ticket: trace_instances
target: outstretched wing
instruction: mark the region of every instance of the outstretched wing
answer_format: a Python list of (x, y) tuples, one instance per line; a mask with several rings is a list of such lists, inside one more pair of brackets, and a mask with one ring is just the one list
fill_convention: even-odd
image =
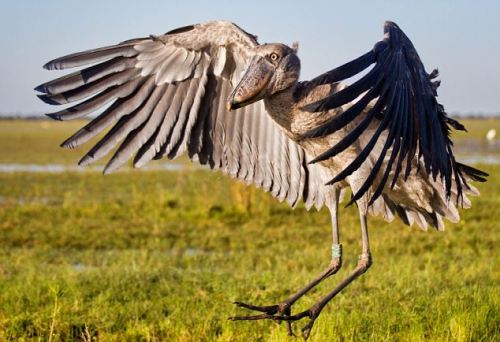
[[(457, 200), (462, 197), (463, 186), (467, 187), (466, 176), (474, 180), (484, 181), (485, 173), (456, 162), (452, 149), (452, 143), (449, 136), (451, 126), (456, 129), (466, 130), (461, 124), (447, 116), (442, 105), (436, 101), (438, 82), (430, 81), (437, 76), (437, 69), (428, 75), (412, 43), (404, 33), (395, 23), (386, 22), (384, 26), (384, 39), (376, 44), (373, 49), (360, 57), (307, 82), (309, 86), (313, 86), (341, 81), (357, 74), (374, 64), (373, 68), (364, 76), (344, 89), (304, 108), (310, 112), (326, 111), (349, 103), (359, 97), (349, 108), (320, 126), (306, 133), (303, 138), (319, 137), (330, 134), (344, 127), (358, 117), (363, 112), (367, 114), (347, 136), (335, 145), (315, 158), (312, 162), (323, 161), (340, 153), (356, 141), (367, 129), (372, 122), (378, 122), (378, 127), (371, 136), (368, 143), (354, 160), (328, 183), (332, 184), (342, 180), (357, 170), (371, 153), (382, 132), (387, 130), (387, 137), (379, 156), (361, 188), (352, 196), (351, 203), (362, 197), (373, 184), (380, 172), (381, 177), (369, 202), (370, 206), (382, 192), (391, 172), (393, 172), (391, 187), (393, 187), (403, 171), (405, 180), (412, 172), (412, 161), (417, 159), (419, 168), (422, 162), (427, 172), (435, 181), (438, 177), (443, 180), (448, 200), (452, 191), (452, 181), (456, 182)], [(389, 152), (388, 166), (383, 170), (384, 159)]]
[(44, 94), (38, 96), (48, 104), (59, 105), (82, 101), (48, 116), (60, 120), (69, 120), (83, 117), (105, 107), (104, 111), (63, 143), (63, 147), (73, 148), (88, 141), (108, 128), (113, 126), (80, 161), (79, 165), (87, 165), (105, 156), (120, 144), (105, 168), (105, 172), (111, 172), (135, 155), (134, 166), (140, 167), (152, 159), (164, 157), (174, 158), (186, 152), (190, 158), (256, 185), (293, 205), (301, 198), (309, 205), (321, 206), (326, 200), (327, 189), (322, 189), (318, 168), (307, 164), (304, 151), (286, 136), (268, 116), (261, 101), (230, 113), (224, 107), (229, 94), (248, 62), (250, 50), (258, 44), (255, 38), (230, 22), (216, 21), (177, 29), (163, 35), (131, 40), (116, 45), (73, 54), (53, 60), (44, 66), (48, 69), (62, 69), (92, 65), (81, 70), (38, 86), (36, 90)]

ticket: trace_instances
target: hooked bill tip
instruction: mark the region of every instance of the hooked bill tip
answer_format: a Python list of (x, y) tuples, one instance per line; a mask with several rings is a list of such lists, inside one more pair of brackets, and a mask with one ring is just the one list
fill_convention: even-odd
[(226, 109), (230, 112), (231, 112), (233, 108), (232, 109), (232, 105), (231, 101), (228, 101), (226, 104)]

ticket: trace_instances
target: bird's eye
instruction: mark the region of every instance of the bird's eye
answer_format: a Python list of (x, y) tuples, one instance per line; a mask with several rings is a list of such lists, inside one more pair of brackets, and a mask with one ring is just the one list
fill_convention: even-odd
[(274, 53), (271, 53), (270, 55), (270, 59), (273, 61), (277, 61), (279, 58), (278, 54)]

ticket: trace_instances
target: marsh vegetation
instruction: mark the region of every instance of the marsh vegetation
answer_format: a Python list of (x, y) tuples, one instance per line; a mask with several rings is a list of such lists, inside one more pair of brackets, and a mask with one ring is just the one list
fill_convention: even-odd
[[(273, 305), (308, 281), (330, 261), (330, 219), (327, 210), (306, 212), (301, 204), (294, 211), (261, 191), (232, 180), (224, 175), (193, 167), (181, 160), (187, 166), (175, 171), (144, 170), (125, 170), (106, 177), (95, 171), (33, 172), (0, 172), (0, 340), (56, 340), (253, 341), (288, 341), (285, 326), (268, 321), (250, 322), (230, 322), (226, 317), (245, 313), (231, 304), (236, 300)], [(446, 232), (428, 231), (405, 227), (401, 222), (386, 223), (376, 217), (369, 221), (375, 267), (335, 298), (315, 324), (310, 341), (386, 340), (391, 341), (495, 341), (499, 335), (500, 278), (498, 249), (499, 243), (500, 165), (475, 165), (491, 174), (488, 184), (477, 184), (482, 194), (473, 200), (473, 210), (461, 210), (462, 218), (459, 224), (446, 224)], [(69, 165), (76, 162), (80, 153), (60, 150), (56, 146), (82, 123), (64, 125), (46, 121), (1, 121), (0, 126), (1, 164)], [(359, 246), (357, 214), (354, 207), (341, 211), (340, 220), (345, 259), (343, 269), (302, 299), (293, 310), (306, 309), (331, 288), (356, 265)], [(484, 127), (500, 126), (498, 120), (486, 125), (472, 122), (470, 139), (482, 139)], [(468, 144), (458, 135), (457, 145)]]

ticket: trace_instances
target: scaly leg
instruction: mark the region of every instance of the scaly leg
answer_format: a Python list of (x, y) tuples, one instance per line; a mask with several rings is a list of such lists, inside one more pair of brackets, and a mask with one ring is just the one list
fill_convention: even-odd
[[(322, 281), (327, 278), (338, 272), (342, 264), (342, 246), (339, 242), (338, 211), (338, 193), (334, 204), (330, 208), (332, 227), (332, 258), (329, 266), (314, 279), (304, 287), (277, 305), (263, 306), (259, 306), (238, 302), (234, 302), (237, 306), (256, 311), (263, 312), (263, 314), (255, 315), (230, 317), (229, 319), (234, 321), (239, 320), (251, 320), (268, 319), (272, 318), (276, 315), (285, 317), (289, 317), (291, 313), (291, 307), (294, 303)], [(291, 321), (287, 321), (287, 328), (289, 335), (293, 335), (293, 332), (291, 328)]]
[(272, 316), (271, 319), (282, 321), (296, 321), (308, 316), (310, 320), (302, 329), (302, 334), (305, 340), (308, 338), (313, 325), (315, 321), (320, 314), (322, 310), (328, 303), (332, 299), (355, 279), (366, 272), (372, 263), (369, 246), (368, 232), (367, 228), (366, 215), (360, 212), (362, 242), (362, 253), (359, 258), (358, 264), (351, 274), (343, 280), (329, 293), (318, 302), (307, 310), (295, 315), (287, 316), (283, 315), (279, 316)]

